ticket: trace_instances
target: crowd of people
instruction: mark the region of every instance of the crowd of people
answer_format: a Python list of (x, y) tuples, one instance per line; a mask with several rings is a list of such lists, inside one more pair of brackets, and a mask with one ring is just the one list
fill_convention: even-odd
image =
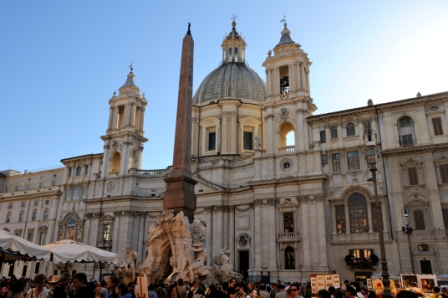
[[(73, 277), (67, 273), (63, 273), (59, 276), (54, 276), (47, 278), (42, 274), (35, 275), (34, 279), (24, 278), (17, 279), (14, 275), (10, 279), (2, 278), (0, 286), (0, 298), (100, 298), (141, 298), (135, 296), (134, 290), (138, 285), (132, 282), (126, 285), (120, 282), (118, 278), (114, 276), (109, 277), (106, 281), (99, 282), (95, 281), (88, 281), (86, 273), (76, 273)], [(278, 282), (268, 284), (257, 282), (243, 283), (233, 279), (220, 284), (217, 280), (207, 287), (197, 279), (193, 284), (179, 279), (170, 285), (162, 283), (148, 285), (148, 298), (311, 298), (311, 293), (305, 291), (300, 283), (284, 283)], [(347, 280), (339, 287), (329, 287), (329, 289), (320, 289), (315, 296), (319, 298), (380, 298), (375, 292), (369, 291), (364, 287), (358, 292)], [(396, 298), (414, 298), (425, 297), (422, 292), (411, 290), (403, 290), (397, 293)], [(436, 286), (430, 298), (448, 298), (448, 289)]]

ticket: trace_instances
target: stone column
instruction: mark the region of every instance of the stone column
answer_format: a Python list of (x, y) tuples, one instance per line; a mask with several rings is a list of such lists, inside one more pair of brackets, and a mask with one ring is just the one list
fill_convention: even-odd
[(229, 228), (228, 230), (229, 224), (229, 210), (228, 206), (221, 206), (223, 207), (222, 211), (223, 215), (223, 236), (224, 242), (223, 240), (223, 245), (227, 245), (229, 248)]
[(217, 248), (218, 249), (215, 249), (213, 253), (216, 254), (218, 253), (219, 249), (223, 248), (223, 206), (214, 206), (214, 210), (217, 216), (217, 220), (215, 223), (216, 229), (214, 235), (214, 242), (216, 242)]
[(266, 92), (267, 96), (270, 96), (271, 93), (270, 88), (271, 90), (270, 85), (270, 71), (267, 67), (265, 70), (266, 78)]
[(349, 210), (349, 206), (347, 205), (346, 204), (344, 210), (345, 212), (346, 233), (346, 239), (349, 240), (351, 239), (351, 235), (350, 221)]
[(206, 224), (207, 222), (206, 231), (206, 239), (207, 259), (207, 264), (211, 264), (211, 258), (213, 250), (212, 235), (212, 226), (213, 228), (212, 219), (212, 206), (206, 206), (204, 209), (206, 213)]
[[(326, 248), (327, 246), (326, 242), (325, 227), (325, 220), (317, 220), (317, 226), (319, 249), (319, 264), (320, 270), (329, 270), (328, 265)], [(324, 202), (324, 195), (322, 194), (315, 195), (317, 214), (317, 218), (325, 219)]]
[(108, 130), (112, 130), (113, 129), (112, 124), (113, 119), (114, 107), (112, 106), (110, 106), (110, 110), (108, 122)]
[(254, 202), (255, 223), (254, 228), (255, 232), (254, 247), (254, 256), (255, 258), (254, 271), (261, 271), (262, 262), (261, 257), (262, 259), (262, 244), (263, 244), (261, 240), (262, 234), (262, 227), (261, 208), (262, 200), (257, 198)]
[(272, 155), (276, 152), (274, 147), (275, 143), (275, 139), (274, 139), (276, 135), (274, 124), (274, 117), (273, 113), (272, 108), (268, 108), (266, 112), (265, 121), (266, 119), (266, 138), (270, 137), (272, 139), (266, 140), (265, 144), (266, 144), (267, 155)]
[(233, 154), (237, 154), (238, 152), (238, 136), (241, 134), (236, 130), (238, 129), (237, 124), (237, 109), (236, 107), (234, 112), (230, 112), (229, 111), (228, 116), (230, 119), (230, 130), (231, 134), (237, 139), (233, 139), (230, 143), (230, 151), (229, 153)]
[(236, 252), (235, 247), (235, 206), (231, 205), (227, 207), (229, 207), (229, 233), (228, 237), (229, 245), (229, 249), (231, 253), (229, 262), (236, 268), (235, 259)]
[(97, 245), (98, 236), (100, 215), (95, 213), (92, 218), (91, 223), (90, 230), (85, 232), (90, 235), (88, 246), (89, 245), (96, 247)]
[[(90, 233), (86, 232), (91, 230), (91, 224), (93, 213), (86, 213), (85, 216), (86, 216), (85, 227), (85, 231), (83, 234), (83, 243), (85, 243), (89, 245), (89, 239)], [(58, 235), (57, 240), (61, 240), (59, 238), (59, 234)], [(58, 234), (59, 232), (59, 230), (58, 228)]]
[(276, 247), (277, 243), (276, 222), (277, 224), (276, 215), (276, 198), (272, 198), (268, 200), (268, 231), (267, 235), (268, 237), (267, 242), (269, 246), (269, 265), (268, 270), (272, 272), (277, 270), (277, 251)]
[(145, 212), (139, 212), (139, 231), (137, 247), (138, 257), (139, 255), (139, 260), (142, 260), (143, 250), (143, 245), (145, 226)]
[(308, 221), (308, 205), (305, 201), (304, 203), (304, 198), (302, 198), (306, 196), (302, 196), (300, 210), (301, 208), (302, 227), (301, 231), (302, 239), (302, 255), (303, 265), (302, 269), (303, 271), (307, 271), (311, 270), (311, 259), (310, 240), (309, 233), (310, 229)]
[(140, 117), (139, 130), (142, 134), (143, 133), (144, 123), (145, 108), (143, 107), (141, 107), (140, 112)]
[(305, 129), (303, 126), (304, 118), (304, 114), (305, 110), (299, 108), (299, 109), (296, 110), (296, 121), (295, 142), (295, 148), (296, 152), (299, 151), (304, 151), (305, 149), (305, 144), (308, 144), (308, 138), (305, 139), (305, 135), (304, 134), (305, 130), (307, 130), (307, 126)]
[(302, 69), (302, 62), (300, 62), (299, 61), (298, 66), (296, 70), (297, 75), (298, 89), (298, 90), (302, 90), (303, 89), (302, 78), (301, 67)]
[(121, 211), (114, 211), (114, 218), (112, 235), (112, 250), (113, 252), (117, 252), (117, 248), (119, 240), (119, 224), (121, 215)]
[(222, 113), (222, 120), (221, 131), (222, 133), (220, 134), (221, 138), (221, 154), (227, 154), (228, 152), (228, 148), (230, 144), (228, 144), (229, 139), (228, 122), (229, 112), (226, 111)]

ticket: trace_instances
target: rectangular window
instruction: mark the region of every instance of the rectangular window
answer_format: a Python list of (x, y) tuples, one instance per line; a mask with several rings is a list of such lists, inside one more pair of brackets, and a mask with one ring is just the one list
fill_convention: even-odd
[(437, 118), (432, 118), (432, 123), (433, 127), (434, 135), (443, 135), (443, 131), (441, 117), (435, 117)]
[(375, 164), (376, 160), (375, 159), (375, 149), (367, 149), (366, 152), (367, 163), (370, 164)]
[(439, 170), (440, 168), (441, 182), (444, 183), (448, 183), (448, 164), (444, 164), (440, 165)]
[(72, 199), (74, 200), (78, 200), (79, 188), (80, 187), (75, 187), (73, 190), (73, 194)]
[(246, 150), (253, 150), (253, 133), (248, 131), (244, 131), (243, 136), (244, 140), (243, 141), (243, 148)]
[(353, 152), (348, 152), (347, 155), (348, 170), (355, 170), (360, 168), (359, 158), (359, 154), (358, 151), (351, 151)]
[(326, 143), (326, 131), (320, 131), (320, 142), (322, 143)]
[(338, 138), (338, 134), (337, 127), (333, 126), (332, 128), (331, 126), (331, 137), (332, 139), (336, 139)]
[(293, 213), (291, 212), (287, 212), (285, 213), (284, 214), (284, 232), (286, 233), (290, 233), (294, 232), (294, 226)]
[(17, 186), (15, 186), (15, 191), (18, 191), (19, 187)]
[(37, 244), (42, 245), (44, 245), (45, 244), (46, 232), (40, 232), (39, 237), (39, 243)]
[(408, 167), (407, 169), (408, 175), (408, 179), (409, 185), (419, 185), (418, 172), (417, 167)]
[(47, 219), (48, 217), (48, 211), (46, 210), (45, 209), (43, 219)]
[(52, 186), (55, 186), (56, 185), (56, 181), (53, 180), (51, 183)]
[(43, 184), (44, 183), (39, 183), (39, 184), (38, 188), (42, 188)]
[(33, 235), (34, 235), (33, 231), (28, 231), (27, 238), (28, 241), (32, 242), (33, 240)]
[(14, 233), (15, 236), (20, 237), (21, 235), (21, 231), (20, 230), (16, 230)]
[(415, 230), (423, 230), (425, 229), (425, 225), (424, 212), (423, 210), (415, 210), (413, 211), (414, 219)]
[(68, 201), (67, 200), (69, 199), (70, 194), (70, 190), (68, 189), (66, 189), (64, 195), (64, 200)]
[(36, 220), (37, 216), (37, 212), (35, 210), (32, 214), (32, 219), (33, 221)]
[(326, 154), (325, 155), (321, 155), (321, 161), (323, 167), (325, 165), (328, 164), (328, 158)]
[(35, 267), (35, 269), (34, 273), (37, 274), (39, 273), (40, 266), (40, 262), (36, 262)]
[(445, 227), (445, 229), (448, 229), (448, 208), (443, 208), (445, 209), (442, 209), (443, 218)]
[(86, 199), (86, 186), (83, 186), (82, 188), (82, 192), (81, 199)]
[(103, 227), (103, 234), (102, 232), (103, 240), (105, 241), (110, 240), (110, 224), (104, 224)]
[(409, 135), (404, 135), (400, 138), (402, 138), (402, 146), (405, 148), (409, 147), (413, 147), (414, 146), (412, 134), (407, 134)]
[(351, 249), (350, 251), (349, 249), (349, 254), (355, 257), (356, 258), (368, 258), (373, 254), (373, 250), (371, 249)]
[(19, 215), (19, 222), (22, 222), (23, 220), (24, 213), (22, 211)]
[(25, 207), (26, 202), (25, 204), (25, 202), (21, 202), (21, 207)]
[(208, 151), (211, 151), (216, 150), (216, 132), (209, 132), (208, 135)]
[(345, 206), (343, 205), (337, 205), (339, 206), (335, 206), (336, 216), (336, 229), (337, 233), (344, 233), (346, 232), (345, 215)]
[(35, 206), (38, 206), (39, 205), (39, 201), (37, 200), (35, 200)]
[(338, 153), (334, 153), (336, 154), (332, 154), (332, 158), (333, 172), (339, 172), (341, 171), (340, 160), (340, 154)]
[(376, 203), (375, 203), (371, 205), (372, 218), (373, 230), (375, 232), (379, 232), (382, 227), (382, 216), (381, 205), (379, 202), (379, 208), (376, 207)]

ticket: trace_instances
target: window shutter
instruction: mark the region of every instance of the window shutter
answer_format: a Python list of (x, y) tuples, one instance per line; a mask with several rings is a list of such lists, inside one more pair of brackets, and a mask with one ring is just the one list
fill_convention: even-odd
[(434, 135), (442, 135), (443, 133), (441, 118), (439, 117), (435, 118), (432, 118), (432, 122), (433, 126)]
[(407, 169), (408, 173), (408, 177), (409, 185), (417, 185), (419, 184), (418, 177), (417, 167), (410, 167)]
[(415, 230), (423, 230), (425, 229), (425, 225), (424, 214), (423, 210), (414, 210), (413, 212), (414, 218)]
[(440, 165), (440, 169), (441, 179), (442, 183), (447, 183), (448, 181), (448, 164), (442, 164), (444, 165)]

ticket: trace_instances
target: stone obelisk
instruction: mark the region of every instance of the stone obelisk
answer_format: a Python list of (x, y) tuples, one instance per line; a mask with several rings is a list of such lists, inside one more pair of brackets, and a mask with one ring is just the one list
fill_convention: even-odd
[(194, 212), (196, 208), (196, 197), (194, 191), (194, 186), (197, 182), (192, 178), (190, 166), (191, 164), (191, 140), (192, 118), (192, 98), (194, 42), (190, 30), (190, 22), (187, 33), (183, 40), (181, 62), (176, 125), (172, 172), (169, 177), (164, 179), (166, 183), (166, 189), (163, 206), (165, 210), (172, 210), (176, 213), (183, 211), (184, 215), (188, 217), (189, 221), (192, 222), (194, 218)]

